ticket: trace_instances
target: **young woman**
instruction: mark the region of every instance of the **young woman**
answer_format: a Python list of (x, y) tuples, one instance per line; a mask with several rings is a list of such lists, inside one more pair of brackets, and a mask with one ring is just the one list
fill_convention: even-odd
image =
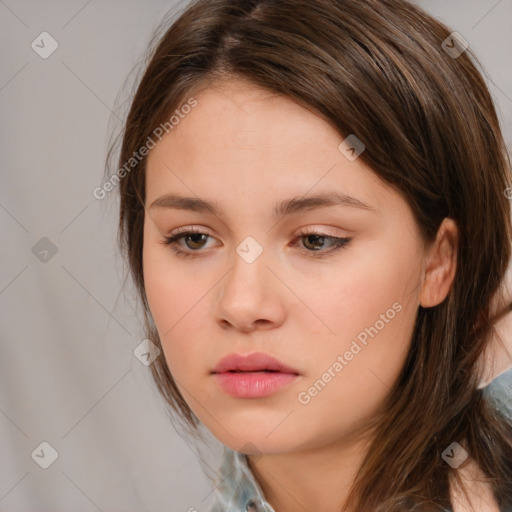
[(386, 512), (397, 511), (512, 511), (512, 426), (506, 412), (482, 390), (483, 363), (497, 321), (510, 309), (510, 296), (503, 287), (512, 241), (510, 213), (511, 167), (494, 106), (473, 54), (463, 39), (415, 5), (402, 0), (197, 0), (190, 4), (157, 40), (133, 100), (124, 130), (117, 177), (120, 194), (120, 239), (144, 306), (147, 337), (162, 351), (150, 367), (159, 391), (194, 435), (204, 425), (226, 448), (216, 488), (215, 511), (238, 510)]

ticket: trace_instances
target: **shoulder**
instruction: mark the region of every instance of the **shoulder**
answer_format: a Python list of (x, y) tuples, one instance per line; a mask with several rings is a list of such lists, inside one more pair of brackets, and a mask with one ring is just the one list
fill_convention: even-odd
[[(450, 496), (453, 507), (453, 512), (500, 512), (499, 508), (490, 486), (485, 480), (485, 476), (476, 463), (470, 460), (470, 461), (456, 470), (461, 480), (461, 484), (454, 479), (450, 480)], [(484, 389), (484, 396), (498, 409), (503, 413), (505, 417), (512, 421), (512, 369), (509, 369), (491, 381)]]
[(453, 512), (500, 512), (499, 508), (489, 484), (485, 482), (485, 477), (475, 462), (471, 461), (457, 470), (462, 482), (460, 483), (453, 479), (450, 484), (450, 496), (453, 508)]
[[(482, 472), (474, 461), (470, 461), (456, 470), (461, 479), (461, 485), (453, 479), (450, 485), (450, 495), (453, 507), (453, 512), (501, 512), (498, 506), (489, 484), (485, 482), (485, 477)], [(512, 369), (509, 369), (491, 381), (484, 389), (484, 396), (512, 422)]]

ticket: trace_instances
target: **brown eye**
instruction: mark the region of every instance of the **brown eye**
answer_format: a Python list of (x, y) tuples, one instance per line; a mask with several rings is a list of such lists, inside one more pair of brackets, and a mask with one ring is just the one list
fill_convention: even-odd
[[(165, 238), (163, 243), (170, 246), (173, 251), (180, 256), (189, 256), (193, 257), (198, 256), (205, 251), (201, 251), (209, 238), (214, 238), (209, 235), (198, 230), (192, 229), (188, 229), (188, 230), (180, 232)], [(184, 246), (179, 243), (184, 239)]]
[[(208, 237), (208, 235), (199, 233), (193, 233), (186, 235), (187, 234), (181, 236), (185, 241), (186, 246), (192, 250), (196, 249), (200, 249)], [(191, 245), (187, 244), (187, 240), (192, 240)]]
[[(323, 233), (307, 232), (300, 232), (298, 239), (303, 240), (302, 245), (308, 253), (319, 253), (314, 255), (317, 257), (323, 257), (338, 249), (346, 246), (351, 240), (350, 238), (341, 238), (328, 235)], [(324, 248), (327, 241), (332, 248), (328, 250)]]
[(304, 243), (304, 246), (308, 249), (315, 250), (319, 250), (323, 248), (321, 246), (324, 244), (319, 242), (325, 241), (328, 237), (323, 236), (314, 234), (310, 234), (302, 237), (303, 240), (308, 240), (308, 243)]

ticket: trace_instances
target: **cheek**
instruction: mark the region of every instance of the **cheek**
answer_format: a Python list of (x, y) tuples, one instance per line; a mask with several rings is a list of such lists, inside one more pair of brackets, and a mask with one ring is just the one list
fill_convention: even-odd
[(174, 272), (167, 264), (163, 249), (155, 247), (152, 243), (145, 243), (143, 250), (143, 263), (144, 285), (147, 298), (150, 310), (160, 334), (171, 328), (174, 322), (172, 317), (176, 311), (177, 295), (171, 291), (176, 288)]
[[(310, 343), (305, 340), (311, 366), (303, 390), (320, 380), (329, 382), (315, 400), (318, 407), (327, 406), (328, 400), (342, 400), (346, 406), (363, 414), (375, 408), (399, 375), (408, 352), (417, 311), (416, 276), (417, 271), (414, 248), (399, 255), (385, 244), (376, 247), (367, 255), (359, 254), (345, 260), (347, 273), (340, 267), (320, 284), (309, 282), (309, 288), (303, 287), (299, 293), (306, 297), (308, 305), (325, 323), (315, 322), (316, 335), (323, 334), (318, 343)], [(324, 373), (330, 369), (337, 377), (332, 378)], [(342, 371), (339, 365), (338, 355), (342, 357)], [(321, 381), (318, 387), (323, 389)]]
[[(329, 271), (306, 278), (299, 279), (290, 275), (289, 280), (294, 283), (294, 290), (314, 315), (308, 315), (312, 333), (323, 337), (327, 343), (331, 338), (334, 344), (339, 341), (337, 348), (356, 337), (375, 324), (382, 334), (387, 330), (395, 338), (407, 326), (407, 332), (417, 307), (417, 268), (414, 247), (399, 254), (387, 244), (376, 243), (362, 251), (355, 251), (340, 259), (340, 264), (332, 267)], [(313, 349), (321, 350), (321, 344), (314, 344)], [(408, 338), (408, 331), (404, 336)]]
[[(204, 314), (201, 298), (204, 294), (203, 288), (198, 280), (190, 279), (190, 275), (180, 272), (180, 266), (175, 264), (172, 256), (168, 253), (172, 250), (151, 242), (144, 245), (143, 258), (144, 285), (150, 311), (155, 323), (167, 361), (174, 366), (180, 365), (180, 358), (187, 358), (186, 350), (193, 345), (185, 342), (195, 332), (191, 330), (195, 319)], [(202, 329), (198, 325), (195, 329)], [(185, 340), (181, 344), (180, 340)]]

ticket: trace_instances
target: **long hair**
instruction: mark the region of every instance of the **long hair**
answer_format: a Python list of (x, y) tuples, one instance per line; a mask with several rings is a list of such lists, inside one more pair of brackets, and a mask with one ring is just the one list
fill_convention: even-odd
[[(512, 506), (512, 427), (501, 413), (484, 399), (479, 385), (482, 370), (479, 362), (498, 321), (505, 313), (505, 307), (495, 315), (490, 305), (499, 292), (511, 255), (512, 233), (509, 202), (504, 191), (510, 190), (511, 164), (494, 105), (473, 53), (447, 26), (406, 0), (193, 0), (159, 36), (148, 56), (148, 62), (133, 99), (122, 133), (118, 178), (120, 198), (119, 239), (143, 306), (148, 337), (161, 348), (145, 295), (142, 259), (146, 157), (134, 159), (133, 155), (155, 138), (155, 129), (168, 123), (170, 116), (216, 79), (240, 78), (297, 102), (335, 127), (341, 136), (355, 134), (367, 147), (360, 157), (379, 177), (401, 194), (412, 210), (425, 242), (432, 242), (443, 219), (448, 216), (456, 221), (459, 231), (456, 275), (448, 297), (436, 307), (419, 308), (407, 360), (385, 403), (374, 440), (360, 468), (347, 503), (356, 511), (434, 510), (450, 506), (449, 482), (458, 475), (440, 456), (451, 443), (458, 442), (481, 469), (500, 507)], [(200, 423), (178, 390), (162, 354), (150, 367), (160, 394), (193, 434)]]

